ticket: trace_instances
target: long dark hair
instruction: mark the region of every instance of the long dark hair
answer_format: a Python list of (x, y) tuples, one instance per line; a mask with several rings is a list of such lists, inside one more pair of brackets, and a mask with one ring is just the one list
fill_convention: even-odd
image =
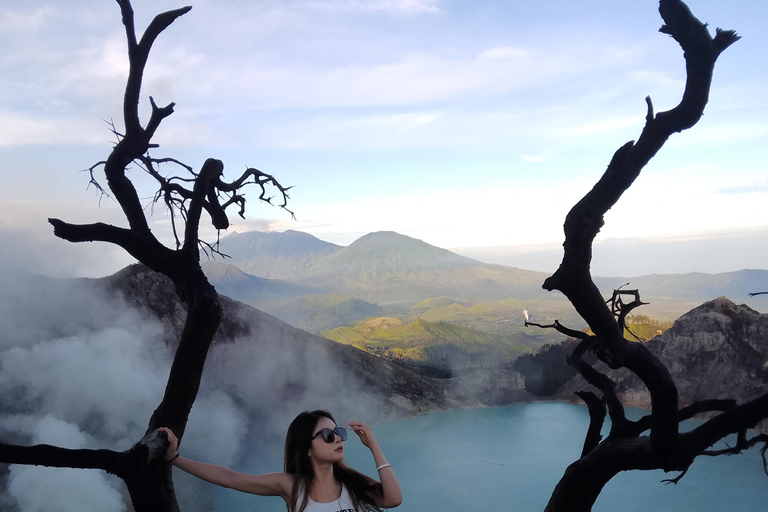
[[(314, 477), (313, 467), (308, 454), (312, 441), (311, 436), (319, 420), (327, 418), (336, 423), (335, 419), (327, 410), (317, 410), (309, 412), (305, 411), (298, 415), (289, 426), (286, 436), (284, 458), (284, 471), (295, 476), (288, 512), (303, 512), (308, 502), (310, 487)], [(343, 462), (333, 463), (333, 472), (335, 479), (347, 488), (355, 509), (361, 511), (370, 511), (383, 512), (373, 501), (374, 497), (382, 497), (383, 491), (381, 484), (357, 471), (353, 470)], [(302, 502), (298, 503), (299, 489), (303, 490), (303, 497)]]

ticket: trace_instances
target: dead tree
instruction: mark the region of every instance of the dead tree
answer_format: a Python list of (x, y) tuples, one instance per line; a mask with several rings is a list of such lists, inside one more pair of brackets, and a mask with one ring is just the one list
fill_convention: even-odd
[[(683, 49), (686, 63), (687, 79), (682, 99), (675, 108), (655, 115), (651, 98), (646, 98), (647, 108), (646, 123), (638, 140), (629, 142), (616, 151), (606, 171), (591, 191), (572, 208), (565, 220), (564, 257), (558, 270), (544, 282), (543, 289), (561, 291), (591, 328), (592, 335), (568, 329), (557, 323), (553, 326), (566, 335), (581, 339), (568, 361), (600, 394), (585, 392), (578, 394), (588, 406), (591, 420), (581, 458), (570, 465), (556, 487), (546, 508), (546, 512), (589, 512), (606, 483), (620, 471), (658, 469), (681, 472), (672, 482), (679, 481), (697, 456), (737, 453), (756, 444), (768, 442), (767, 435), (749, 435), (747, 431), (768, 416), (768, 393), (740, 406), (733, 400), (708, 400), (679, 410), (677, 389), (666, 367), (643, 344), (624, 339), (624, 319), (629, 311), (640, 305), (639, 294), (632, 303), (618, 305), (618, 312), (609, 308), (591, 277), (592, 242), (603, 224), (603, 216), (632, 184), (642, 169), (672, 134), (693, 127), (702, 115), (708, 99), (715, 61), (721, 53), (739, 38), (734, 31), (717, 29), (714, 38), (681, 0), (661, 0), (659, 10), (664, 22), (660, 31), (673, 37)], [(636, 374), (649, 389), (651, 400), (651, 413), (638, 421), (628, 421), (611, 379), (584, 361), (581, 357), (590, 350), (611, 369), (625, 368)], [(721, 412), (689, 433), (679, 433), (679, 422), (701, 412)], [(709, 450), (713, 444), (731, 434), (737, 434), (737, 444), (730, 449), (715, 451)], [(603, 440), (600, 434), (607, 409), (611, 422), (610, 434)]]
[[(106, 160), (90, 167), (91, 181), (103, 194), (110, 194), (121, 207), (129, 224), (128, 229), (101, 223), (77, 225), (50, 218), (56, 236), (71, 242), (106, 242), (118, 245), (146, 266), (169, 277), (187, 311), (186, 320), (173, 361), (163, 399), (149, 420), (145, 438), (128, 450), (70, 450), (47, 445), (29, 446), (0, 445), (0, 462), (60, 467), (100, 469), (119, 476), (126, 484), (136, 512), (178, 511), (171, 478), (171, 469), (162, 456), (168, 440), (153, 433), (160, 426), (170, 427), (179, 438), (183, 437), (189, 414), (198, 392), (206, 356), (221, 319), (221, 309), (217, 293), (200, 268), (200, 250), (217, 252), (217, 244), (208, 244), (199, 238), (199, 227), (205, 210), (217, 230), (226, 229), (229, 224), (227, 209), (236, 204), (240, 215), (244, 214), (246, 203), (242, 188), (254, 184), (260, 192), (259, 199), (268, 203), (267, 190), (273, 186), (281, 198), (281, 207), (286, 209), (287, 190), (271, 176), (255, 169), (248, 169), (231, 183), (223, 180), (223, 162), (209, 158), (197, 172), (173, 158), (153, 158), (149, 150), (159, 147), (151, 141), (162, 121), (174, 112), (174, 103), (159, 108), (150, 96), (151, 116), (143, 127), (138, 115), (141, 84), (149, 53), (157, 37), (179, 17), (191, 10), (190, 6), (157, 15), (137, 41), (133, 10), (129, 0), (118, 0), (127, 39), (130, 66), (123, 104), (124, 134), (112, 127), (118, 141)], [(157, 181), (158, 190), (153, 202), (161, 202), (169, 209), (176, 247), (170, 248), (159, 241), (151, 231), (138, 193), (126, 172), (130, 165), (137, 165)], [(93, 174), (101, 168), (108, 186), (103, 189)], [(173, 172), (161, 173), (167, 166), (172, 166)]]

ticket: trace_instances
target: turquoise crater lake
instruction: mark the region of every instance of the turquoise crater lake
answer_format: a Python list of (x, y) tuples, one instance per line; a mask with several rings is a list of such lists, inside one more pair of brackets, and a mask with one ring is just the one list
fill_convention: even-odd
[[(375, 426), (374, 431), (401, 484), (404, 500), (397, 512), (462, 512), (482, 510), (532, 512), (543, 510), (554, 487), (568, 465), (578, 457), (588, 423), (586, 407), (561, 403), (531, 403), (491, 409), (474, 409), (431, 414), (411, 419)], [(609, 483), (593, 508), (594, 512), (622, 511), (627, 512), (718, 512), (722, 511), (761, 512), (768, 510), (768, 477), (763, 471), (759, 451), (754, 449), (738, 456), (697, 459), (685, 477), (676, 485), (664, 485), (661, 480), (675, 476), (661, 471), (621, 473)], [(222, 512), (236, 510), (285, 511), (282, 499), (250, 496), (218, 488), (214, 494), (215, 510)], [(353, 467), (371, 475), (375, 474), (370, 454), (354, 437), (346, 442), (346, 459)], [(278, 448), (252, 467), (242, 469), (257, 472), (279, 471), (283, 465)], [(630, 409), (627, 414), (636, 418), (645, 411)], [(689, 428), (696, 424), (688, 421)]]

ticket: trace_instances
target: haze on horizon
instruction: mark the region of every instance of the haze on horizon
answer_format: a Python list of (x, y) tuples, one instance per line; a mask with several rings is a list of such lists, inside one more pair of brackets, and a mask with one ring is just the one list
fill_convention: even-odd
[[(176, 112), (162, 126), (153, 155), (176, 157), (197, 168), (208, 157), (221, 158), (232, 174), (250, 165), (275, 175), (284, 185), (295, 185), (290, 206), (298, 220), (278, 209), (256, 205), (254, 189), (247, 220), (234, 224), (230, 231), (295, 229), (344, 246), (369, 232), (391, 230), (479, 260), (553, 272), (560, 260), (563, 220), (570, 207), (592, 187), (619, 146), (638, 137), (645, 117), (645, 95), (650, 95), (658, 112), (675, 106), (683, 89), (684, 60), (677, 43), (659, 32), (657, 1), (619, 2), (600, 0), (572, 3), (549, 0), (527, 4), (482, 0), (468, 4), (443, 0), (280, 0), (257, 2), (200, 0), (160, 38), (152, 53), (143, 88), (146, 120), (149, 94), (161, 105), (176, 101)], [(0, 149), (0, 264), (57, 277), (108, 275), (132, 260), (106, 244), (71, 244), (55, 239), (46, 218), (126, 224), (112, 201), (87, 188), (88, 173), (77, 172), (107, 157), (113, 138), (104, 120), (119, 119), (127, 62), (119, 8), (110, 1), (7, 1), (0, 8)], [(718, 60), (708, 108), (697, 126), (671, 139), (611, 212), (595, 247), (594, 274), (633, 276), (650, 273), (719, 272), (766, 267), (763, 255), (768, 253), (768, 155), (768, 64), (768, 3), (758, 1), (689, 0), (689, 7), (712, 28), (735, 29), (743, 37)], [(183, 5), (171, 0), (133, 0), (140, 30), (155, 14)], [(154, 231), (170, 241), (165, 211), (159, 206), (154, 212)]]

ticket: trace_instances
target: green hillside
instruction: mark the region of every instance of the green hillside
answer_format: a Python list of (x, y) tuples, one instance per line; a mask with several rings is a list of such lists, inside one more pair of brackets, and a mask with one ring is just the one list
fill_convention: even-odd
[(418, 303), (411, 308), (413, 310), (425, 310), (437, 307), (447, 306), (455, 302), (454, 300), (446, 296), (442, 296), (440, 297), (428, 298)]
[(537, 347), (547, 343), (556, 343), (562, 340), (562, 335), (551, 329), (539, 329), (525, 326), (525, 312), (527, 311), (531, 320), (543, 324), (550, 324), (556, 319), (572, 328), (580, 329), (585, 327), (583, 320), (578, 317), (573, 308), (562, 296), (553, 295), (528, 300), (506, 299), (495, 302), (479, 302), (467, 301), (459, 302), (444, 296), (425, 299), (411, 308), (403, 317), (410, 320), (421, 319), (431, 323), (445, 322), (480, 332), (506, 336), (524, 336), (528, 345)]
[(635, 337), (642, 341), (647, 341), (658, 335), (663, 334), (663, 332), (672, 327), (673, 323), (668, 321), (660, 321), (645, 315), (631, 315), (627, 317), (626, 325), (629, 331), (624, 333), (625, 337), (629, 339), (635, 339)]
[(498, 366), (510, 363), (519, 356), (533, 351), (529, 340), (524, 336), (506, 336), (482, 332), (444, 322), (430, 322), (420, 319), (410, 322), (391, 317), (376, 317), (353, 323), (348, 326), (322, 332), (321, 335), (333, 341), (354, 346), (369, 353), (413, 367), (441, 372), (446, 376), (473, 368)]

